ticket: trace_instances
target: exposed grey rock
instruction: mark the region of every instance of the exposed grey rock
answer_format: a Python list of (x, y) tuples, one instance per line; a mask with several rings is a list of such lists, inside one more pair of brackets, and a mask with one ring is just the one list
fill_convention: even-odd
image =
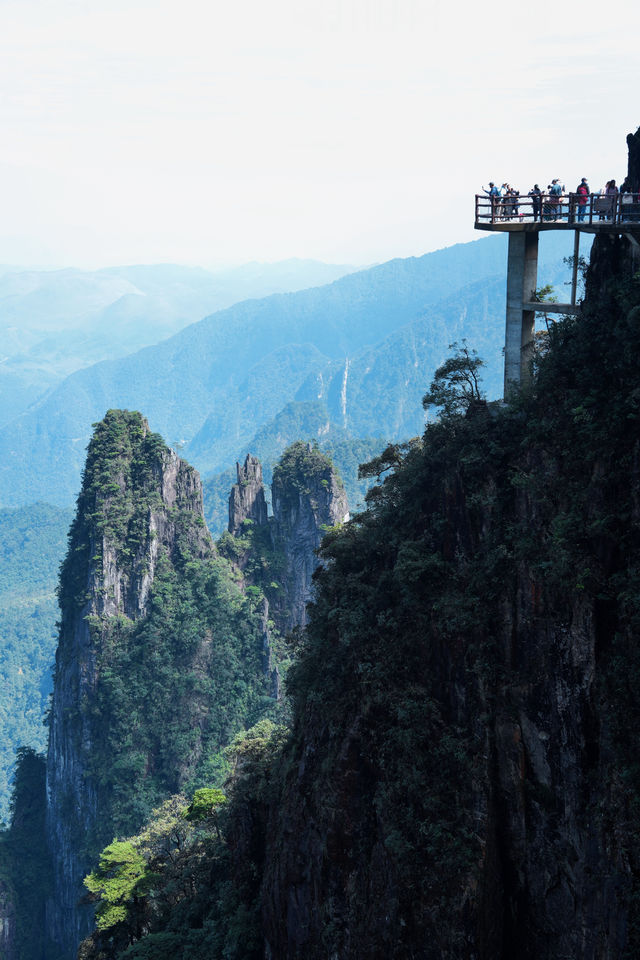
[(632, 192), (638, 192), (640, 189), (640, 127), (634, 134), (629, 133), (627, 137), (628, 155), (628, 173), (627, 178)]
[(15, 910), (12, 897), (9, 891), (4, 883), (0, 881), (0, 956), (5, 960), (14, 960), (17, 956), (15, 938)]
[[(348, 505), (345, 491), (329, 461), (325, 460), (324, 466), (303, 478), (292, 479), (275, 470), (272, 487), (273, 516), (272, 537), (275, 548), (284, 552), (285, 570), (282, 580), (284, 594), (280, 622), (285, 633), (307, 622), (306, 606), (313, 599), (312, 577), (319, 563), (317, 551), (327, 529), (348, 519)], [(307, 449), (310, 454), (313, 448), (309, 443)]]
[(261, 627), (263, 639), (263, 659), (265, 675), (269, 678), (270, 686), (270, 695), (276, 700), (280, 700), (281, 696), (281, 680), (278, 665), (274, 661), (269, 625), (269, 604), (267, 599), (263, 597), (263, 603), (261, 615)]
[(237, 475), (237, 483), (232, 487), (229, 502), (229, 530), (235, 537), (239, 533), (243, 522), (248, 519), (260, 525), (266, 524), (268, 519), (267, 505), (264, 493), (262, 474), (262, 467), (259, 460), (251, 454), (247, 454), (243, 467), (236, 463)]
[[(345, 490), (329, 459), (310, 443), (297, 442), (287, 449), (274, 471), (272, 486), (273, 517), (268, 517), (262, 477), (262, 468), (258, 459), (248, 454), (242, 467), (237, 463), (238, 482), (232, 487), (229, 500), (229, 531), (237, 537), (245, 520), (252, 520), (257, 526), (268, 526), (268, 534), (273, 550), (282, 560), (282, 567), (278, 569), (279, 593), (270, 596), (264, 616), (266, 671), (273, 685), (273, 695), (279, 698), (279, 676), (272, 672), (270, 646), (267, 622), (270, 614), (281, 633), (285, 634), (307, 622), (306, 605), (313, 599), (312, 577), (320, 562), (317, 552), (327, 529), (349, 518), (348, 504)], [(250, 547), (244, 555), (235, 559), (250, 582), (251, 576), (245, 571), (252, 551)]]
[[(143, 531), (127, 543), (127, 551), (112, 532), (100, 532), (100, 519), (109, 512), (109, 497), (96, 492), (88, 471), (78, 504), (78, 517), (72, 529), (67, 563), (72, 559), (66, 573), (74, 575), (82, 590), (84, 603), (61, 594), (61, 627), (57, 652), (47, 760), (47, 838), (54, 869), (54, 893), (47, 905), (47, 932), (52, 941), (59, 945), (63, 956), (73, 957), (79, 943), (92, 930), (92, 908), (77, 906), (85, 891), (81, 882), (93, 863), (85, 845), (100, 816), (98, 790), (90, 769), (93, 741), (92, 701), (97, 687), (99, 642), (91, 626), (100, 618), (120, 615), (134, 621), (145, 616), (159, 554), (174, 557), (186, 510), (196, 519), (189, 534), (195, 554), (204, 555), (213, 548), (203, 518), (201, 481), (196, 471), (165, 446), (142, 481), (135, 480), (136, 465), (123, 456), (112, 490), (133, 489), (130, 510), (138, 508), (143, 499), (148, 504)], [(140, 418), (142, 439), (150, 433), (147, 423), (138, 415), (110, 411), (117, 418), (121, 418), (127, 430), (139, 428), (136, 417)]]

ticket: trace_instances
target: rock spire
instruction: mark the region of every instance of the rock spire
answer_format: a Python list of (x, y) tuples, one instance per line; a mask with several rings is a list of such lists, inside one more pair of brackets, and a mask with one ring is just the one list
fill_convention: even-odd
[(201, 482), (197, 472), (167, 447), (139, 413), (111, 409), (96, 429), (90, 444), (77, 513), (70, 532), (68, 554), (62, 566), (60, 588), (61, 621), (51, 713), (47, 767), (47, 841), (54, 863), (55, 893), (47, 908), (48, 936), (69, 956), (74, 955), (78, 943), (91, 929), (91, 910), (77, 907), (83, 893), (82, 880), (92, 862), (87, 846), (101, 815), (100, 787), (97, 781), (93, 755), (100, 720), (95, 715), (95, 697), (100, 675), (101, 644), (100, 623), (111, 617), (135, 622), (146, 615), (158, 562), (178, 563), (184, 554), (202, 557), (214, 550), (203, 517)]
[(263, 485), (262, 468), (260, 460), (248, 453), (243, 465), (236, 463), (237, 483), (232, 487), (229, 502), (229, 532), (237, 537), (243, 522), (248, 519), (260, 525), (266, 524), (268, 519), (266, 502)]

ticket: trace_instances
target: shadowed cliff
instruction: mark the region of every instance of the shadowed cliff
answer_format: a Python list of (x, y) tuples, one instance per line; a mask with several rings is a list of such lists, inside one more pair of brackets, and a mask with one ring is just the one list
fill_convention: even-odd
[(280, 958), (469, 958), (538, 960), (563, 956), (588, 960), (637, 955), (640, 824), (636, 808), (640, 756), (632, 733), (640, 713), (637, 642), (640, 478), (639, 415), (640, 277), (633, 275), (631, 244), (624, 238), (596, 244), (583, 318), (565, 320), (540, 339), (533, 387), (498, 415), (480, 404), (429, 427), (422, 442), (389, 460), (386, 481), (369, 495), (369, 510), (326, 541), (304, 653), (290, 673), (295, 709), (293, 745), (286, 754), (283, 784), (268, 820), (261, 902), (267, 956)]

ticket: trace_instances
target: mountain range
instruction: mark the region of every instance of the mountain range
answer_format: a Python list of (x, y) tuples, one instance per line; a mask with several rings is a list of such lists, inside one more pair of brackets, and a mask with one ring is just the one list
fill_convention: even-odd
[[(123, 357), (117, 356), (73, 372), (0, 429), (0, 505), (15, 506), (40, 500), (67, 507), (75, 498), (92, 423), (113, 407), (142, 410), (151, 424), (203, 472), (222, 471), (245, 452), (257, 431), (269, 424), (289, 402), (320, 401), (327, 409), (329, 422), (355, 437), (383, 436), (398, 440), (421, 431), (420, 397), (453, 341), (465, 338), (486, 360), (485, 383), (489, 397), (501, 395), (504, 312), (505, 238), (492, 237), (413, 258), (393, 261), (348, 275), (323, 286), (244, 301), (214, 313), (163, 340)], [(554, 283), (563, 275), (562, 257), (569, 252), (566, 237), (551, 239), (542, 251), (541, 276)], [(125, 273), (117, 275), (118, 283), (132, 280)]]
[(297, 290), (333, 281), (355, 268), (306, 260), (294, 259), (271, 264), (249, 263), (238, 267), (214, 272), (200, 268), (168, 264), (124, 266), (91, 271), (72, 269), (41, 271), (0, 266), (0, 425), (14, 418), (55, 385), (76, 370), (108, 358), (120, 357), (163, 339), (208, 314), (248, 297), (262, 297), (278, 292)]

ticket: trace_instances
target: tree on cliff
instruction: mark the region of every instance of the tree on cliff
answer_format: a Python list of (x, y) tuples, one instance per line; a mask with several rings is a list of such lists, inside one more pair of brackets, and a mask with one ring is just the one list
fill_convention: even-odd
[(460, 346), (456, 341), (449, 346), (456, 351), (454, 355), (448, 358), (436, 371), (429, 389), (423, 398), (423, 407), (433, 406), (441, 408), (445, 415), (465, 413), (473, 404), (484, 400), (484, 393), (480, 390), (478, 370), (485, 364), (475, 350), (469, 350), (465, 339)]

